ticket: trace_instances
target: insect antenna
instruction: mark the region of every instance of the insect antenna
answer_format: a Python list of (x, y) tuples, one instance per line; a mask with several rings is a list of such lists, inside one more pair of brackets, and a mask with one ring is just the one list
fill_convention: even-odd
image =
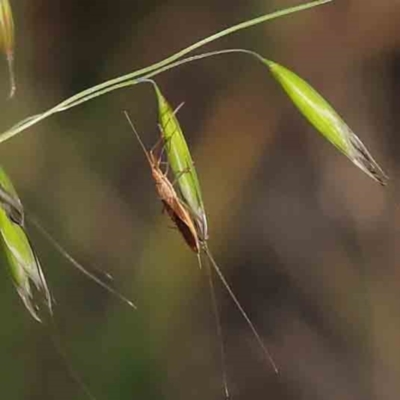
[(131, 128), (134, 133), (148, 160), (151, 166), (152, 164), (153, 166), (153, 161), (150, 157), (149, 152), (146, 148), (139, 135), (127, 111), (124, 111), (124, 114)]

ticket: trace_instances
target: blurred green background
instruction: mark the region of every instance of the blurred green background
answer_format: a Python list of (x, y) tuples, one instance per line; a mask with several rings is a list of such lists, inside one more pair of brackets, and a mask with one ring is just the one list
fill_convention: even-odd
[[(267, 344), (281, 371), (276, 377), (249, 330), (222, 287), (216, 284), (227, 354), (227, 373), (233, 400), (254, 399), (398, 399), (400, 395), (400, 289), (398, 208), (400, 53), (400, 3), (395, 1), (336, 0), (331, 4), (250, 29), (206, 48), (246, 47), (284, 65), (308, 80), (328, 99), (352, 127), (393, 180), (385, 190), (363, 174), (311, 129), (269, 76), (265, 68), (244, 55), (228, 55), (188, 65), (160, 76), (157, 80), (172, 105), (186, 102), (178, 114), (193, 153), (200, 178), (210, 226), (210, 246), (227, 278)], [(146, 161), (121, 112), (127, 109), (149, 148), (158, 138), (156, 102), (150, 85), (141, 85), (106, 96), (49, 119), (0, 146), (1, 162), (14, 183), (26, 208), (82, 263), (112, 273), (115, 287), (135, 301), (140, 310), (134, 312), (73, 269), (32, 226), (28, 227), (56, 302), (55, 317), (69, 361), (98, 400), (153, 399), (222, 399), (219, 348), (205, 273), (161, 210)], [(289, 0), (232, 2), (225, 0), (184, 1), (180, 0), (149, 1), (27, 0), (13, 3), (17, 41), (16, 58), (17, 98), (7, 102), (8, 79), (6, 62), (0, 62), (1, 131), (31, 114), (38, 113), (86, 87), (150, 64), (224, 27), (295, 3)], [(1, 269), (0, 397), (8, 400), (87, 399), (53, 346), (46, 329), (33, 321), (15, 292), (5, 267)]]

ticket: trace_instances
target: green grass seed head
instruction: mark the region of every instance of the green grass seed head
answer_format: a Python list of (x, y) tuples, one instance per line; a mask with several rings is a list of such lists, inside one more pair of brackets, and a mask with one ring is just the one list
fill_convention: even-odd
[(14, 49), (15, 45), (14, 36), (14, 23), (12, 11), (9, 0), (0, 0), (0, 46), (1, 50), (5, 53), (7, 60), (9, 69), (10, 83), (10, 92), (9, 96), (10, 98), (14, 96), (16, 90), (16, 86), (15, 82), (13, 62), (14, 58)]
[(14, 50), (14, 24), (11, 6), (9, 0), (0, 0), (0, 42), (2, 50), (7, 54), (13, 54)]
[(159, 125), (166, 144), (166, 153), (169, 164), (176, 178), (177, 185), (181, 194), (183, 200), (194, 220), (199, 238), (203, 242), (208, 239), (208, 225), (198, 177), (191, 154), (175, 112), (161, 92), (158, 86), (154, 84), (158, 102)]
[[(1, 202), (0, 211), (0, 239), (11, 277), (18, 293), (28, 310), (35, 319), (40, 322), (39, 312), (44, 305), (52, 314), (52, 299), (38, 259), (23, 226), (23, 219), (20, 223), (11, 219), (7, 208)], [(10, 180), (0, 166), (0, 186), (5, 193), (16, 199), (17, 204), (20, 204), (18, 197)]]
[(11, 181), (2, 168), (0, 166), (0, 204), (3, 209), (6, 213), (9, 218), (16, 223), (22, 226), (24, 225), (24, 212), (22, 204)]
[(304, 80), (293, 72), (282, 66), (276, 63), (266, 59), (261, 60), (269, 69), (275, 79), (282, 87), (292, 101), (306, 119), (328, 140), (340, 151), (369, 176), (378, 182), (382, 185), (386, 185), (388, 178), (358, 137), (354, 133), (329, 103), (312, 87)]

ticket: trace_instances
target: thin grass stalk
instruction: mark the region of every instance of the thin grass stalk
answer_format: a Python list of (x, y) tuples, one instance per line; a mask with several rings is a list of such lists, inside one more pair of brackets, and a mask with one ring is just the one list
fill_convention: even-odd
[(318, 0), (304, 4), (277, 11), (266, 15), (243, 22), (223, 30), (193, 44), (161, 61), (146, 67), (116, 78), (107, 81), (76, 94), (58, 104), (43, 113), (32, 116), (27, 118), (0, 135), (0, 143), (9, 139), (50, 116), (56, 113), (61, 112), (112, 91), (138, 83), (135, 78), (144, 77), (148, 78), (157, 74), (158, 69), (161, 73), (166, 66), (175, 62), (181, 58), (197, 49), (221, 38), (256, 25), (275, 19), (319, 6), (330, 2), (333, 0)]

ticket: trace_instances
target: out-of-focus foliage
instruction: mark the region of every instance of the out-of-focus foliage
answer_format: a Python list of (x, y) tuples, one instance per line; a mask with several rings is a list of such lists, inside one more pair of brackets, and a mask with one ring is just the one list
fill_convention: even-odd
[[(400, 394), (398, 340), (400, 334), (398, 261), (400, 257), (398, 221), (400, 216), (396, 191), (384, 191), (322, 141), (296, 111), (260, 65), (241, 55), (229, 55), (188, 65), (156, 78), (170, 104), (186, 103), (178, 116), (197, 167), (207, 211), (214, 254), (231, 285), (268, 344), (282, 372), (278, 378), (266, 367), (248, 329), (218, 285), (217, 290), (225, 338), (232, 399), (316, 400), (398, 398)], [(127, 127), (121, 110), (128, 109), (148, 144), (154, 143), (159, 135), (153, 94), (141, 84), (53, 117), (0, 147), (1, 160), (16, 185), (25, 205), (77, 258), (111, 273), (120, 289), (136, 301), (139, 311), (133, 312), (73, 270), (32, 228), (29, 232), (57, 299), (57, 314), (71, 361), (99, 399), (207, 399), (220, 397), (220, 374), (215, 330), (205, 279), (193, 256), (162, 214), (143, 156)], [(2, 131), (28, 115), (42, 111), (82, 89), (151, 63), (223, 27), (289, 4), (281, 0), (236, 2), (218, 1), (108, 1), (94, 2), (45, 0), (12, 2), (18, 26), (19, 94), (12, 103), (0, 97)], [(398, 157), (400, 120), (399, 107), (400, 76), (399, 7), (394, 1), (371, 2), (351, 0), (333, 2), (328, 6), (256, 28), (224, 40), (220, 47), (248, 47), (306, 76), (354, 128), (388, 175), (394, 188), (400, 165)], [(4, 265), (0, 307), (2, 319), (0, 357), (4, 366), (0, 383), (2, 396), (15, 400), (84, 398), (61, 364), (56, 354), (18, 301)], [(7, 71), (3, 69), (0, 81), (0, 94), (8, 90)]]

